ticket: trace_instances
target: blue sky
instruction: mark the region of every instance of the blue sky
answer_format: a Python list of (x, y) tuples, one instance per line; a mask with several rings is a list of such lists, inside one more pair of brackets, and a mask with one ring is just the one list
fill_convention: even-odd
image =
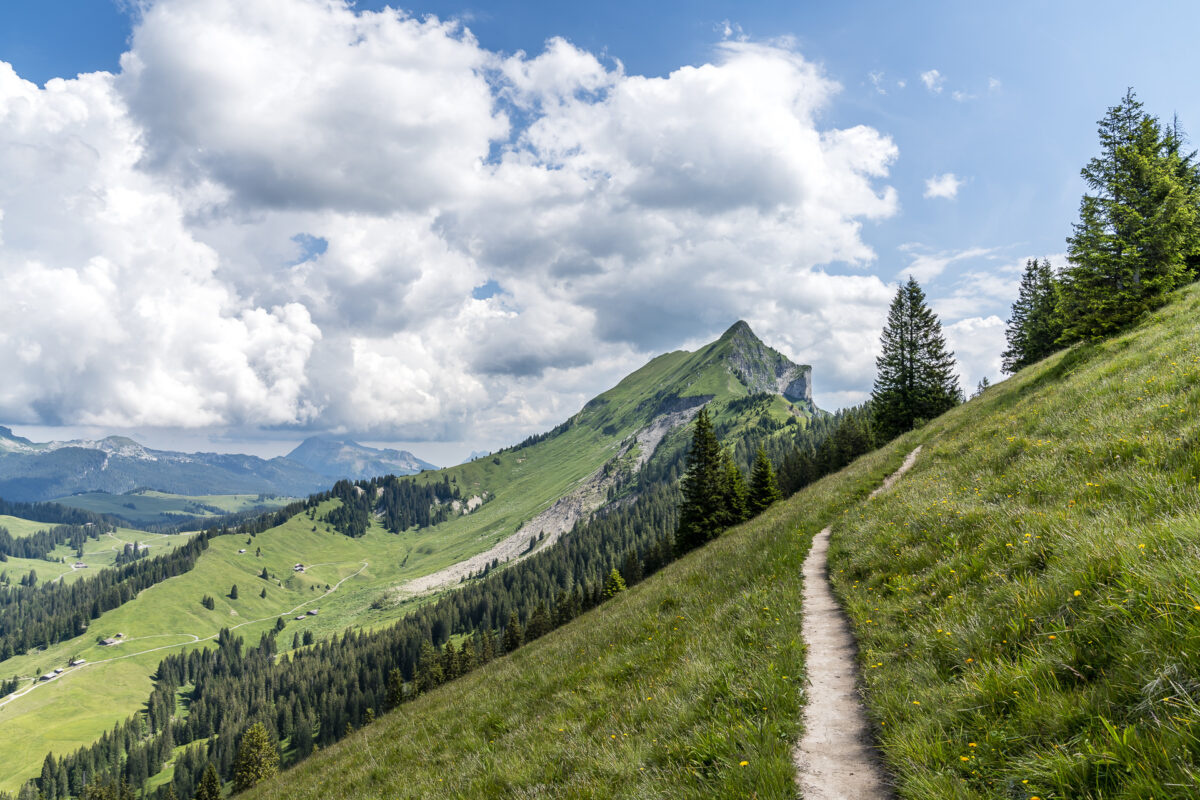
[[(416, 125), (363, 104), (334, 109), (301, 140), (254, 120), (222, 118), (218, 92), (253, 93), (288, 76), (248, 56), (244, 85), (201, 51), (231, 52), (247, 25), (282, 48), (333, 47), (299, 41), (290, 20), (354, 27), (355, 14), (384, 8), (370, 1), (324, 20), (306, 0), (256, 4), (289, 13), (249, 18), (228, 1), (171, 0), (146, 5), (146, 20), (107, 0), (8, 5), (0, 15), (0, 60), (39, 88), (54, 78), (107, 70), (111, 80), (71, 82), (63, 92), (10, 90), (47, 109), (40, 123), (59, 133), (52, 103), (76, 93), (90, 105), (86, 133), (40, 138), (46, 149), (98, 135), (96, 151), (134, 141), (138, 158), (73, 177), (58, 194), (108, 181), (170, 205), (180, 242), (162, 242), (164, 252), (196, 251), (183, 283), (150, 255), (140, 268), (131, 245), (115, 246), (110, 212), (74, 250), (11, 229), (13, 219), (42, 221), (0, 193), (0, 266), (24, 287), (43, 285), (13, 265), (33, 261), (81, 281), (80, 303), (96, 302), (95, 264), (111, 265), (110, 282), (146, 284), (143, 268), (164, 279), (131, 307), (143, 310), (179, 301), (180, 285), (200, 298), (192, 324), (219, 342), (249, 342), (215, 383), (195, 376), (206, 358), (185, 341), (144, 358), (113, 347), (80, 356), (72, 338), (88, 335), (63, 322), (14, 349), (32, 355), (3, 366), (18, 378), (0, 401), (0, 422), (42, 436), (121, 429), (157, 444), (208, 442), (212, 448), (280, 452), (310, 430), (342, 430), (372, 441), (405, 442), (434, 461), (508, 443), (554, 424), (651, 354), (704, 341), (740, 315), (793, 358), (814, 364), (818, 403), (830, 408), (862, 399), (871, 382), (869, 349), (882, 308), (896, 279), (915, 271), (952, 333), (968, 389), (984, 374), (995, 380), (1002, 325), (1025, 257), (1061, 254), (1083, 190), (1078, 170), (1096, 151), (1095, 121), (1132, 85), (1152, 113), (1200, 127), (1193, 37), (1200, 15), (1194, 4), (1044, 3), (419, 3), (402, 6), (416, 18), (458, 19), (475, 39), (464, 47), (462, 32), (361, 33), (413, 51), (404, 76), (457, 88), (405, 100), (445, 114), (444, 98), (482, 88), (480, 113), (454, 123), (462, 142), (430, 134), (405, 147), (439, 146), (412, 163), (387, 138)], [(656, 284), (652, 273), (686, 239), (641, 239), (627, 216), (591, 226), (642, 249), (617, 248), (530, 209), (563, 206), (565, 183), (549, 196), (529, 189), (534, 173), (494, 172), (491, 185), (470, 187), (470, 175), (421, 171), (476, 151), (533, 154), (538, 181), (563, 178), (544, 169), (617, 174), (604, 140), (583, 138), (560, 152), (583, 118), (630, 136), (618, 159), (633, 181), (623, 197), (663, 211), (661, 228), (683, 229), (705, 215), (723, 234), (689, 257), (715, 265), (724, 253), (760, 249), (771, 268), (729, 264), (735, 281), (757, 282), (733, 299), (697, 291), (661, 310), (652, 298), (685, 264)], [(716, 213), (694, 190), (738, 184), (729, 137), (749, 135), (766, 159), (780, 143), (711, 119), (693, 123), (682, 66), (720, 68), (692, 75), (709, 92), (728, 74), (797, 82), (794, 97), (813, 97), (813, 136), (860, 129), (844, 181), (866, 176), (874, 194), (825, 198), (839, 211), (829, 219), (772, 184), (769, 170), (745, 178)], [(664, 111), (714, 137), (713, 145), (678, 158), (725, 158), (686, 186), (664, 164), (639, 164), (646, 143), (622, 126), (614, 98), (645, 86), (642, 78), (663, 78)], [(428, 345), (449, 335), (431, 321), (435, 307), (457, 316), (450, 329), (472, 333), (450, 351)], [(337, 397), (354, 363), (356, 396), (403, 395), (403, 409)], [(371, 64), (346, 60), (344, 94), (375, 85)], [(846, 165), (835, 159), (814, 174), (792, 165), (808, 190)], [(555, 36), (569, 41), (543, 75), (532, 66)], [(546, 83), (557, 70), (571, 73), (575, 108)], [(378, 187), (337, 183), (358, 170), (395, 179)], [(765, 210), (774, 202), (805, 242), (790, 241)], [(298, 125), (320, 117), (319, 99), (296, 98)], [(324, 77), (295, 59), (298, 93)], [(839, 328), (818, 303), (852, 305)], [(329, 174), (302, 175), (311, 164), (344, 158)], [(87, 403), (70, 398), (99, 381), (108, 387)], [(24, 174), (0, 162), (0, 177), (19, 188)], [(803, 285), (776, 301), (769, 290), (781, 281)], [(513, 236), (511, 226), (551, 231), (541, 238)], [(136, 339), (125, 312), (108, 325)], [(329, 153), (308, 148), (324, 139), (347, 144)], [(24, 309), (56, 300), (31, 290)], [(738, 91), (770, 95), (774, 87), (751, 82)], [(381, 287), (408, 286), (390, 306)], [(796, 330), (819, 321), (833, 327), (805, 336)], [(608, 214), (612, 202), (571, 213)], [(467, 81), (470, 72), (488, 75), (489, 87)], [(275, 152), (297, 153), (294, 163), (271, 159)], [(201, 55), (173, 57), (194, 42)], [(544, 270), (518, 267), (543, 257)], [(195, 393), (224, 400), (193, 403)]]

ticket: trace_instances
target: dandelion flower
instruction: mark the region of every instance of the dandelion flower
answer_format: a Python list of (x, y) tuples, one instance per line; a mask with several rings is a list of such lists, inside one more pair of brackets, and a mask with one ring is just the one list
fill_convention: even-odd
[(745, 760), (743, 760), (739, 762), (739, 766), (743, 766), (741, 767), (747, 766), (749, 762)]

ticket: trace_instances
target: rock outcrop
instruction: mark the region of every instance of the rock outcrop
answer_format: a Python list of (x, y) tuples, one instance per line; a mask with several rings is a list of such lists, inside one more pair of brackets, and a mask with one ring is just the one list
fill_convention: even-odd
[(811, 366), (796, 364), (782, 354), (762, 342), (754, 333), (745, 321), (738, 321), (726, 331), (719, 341), (726, 345), (730, 367), (738, 378), (754, 393), (780, 394), (791, 402), (812, 407), (812, 397)]

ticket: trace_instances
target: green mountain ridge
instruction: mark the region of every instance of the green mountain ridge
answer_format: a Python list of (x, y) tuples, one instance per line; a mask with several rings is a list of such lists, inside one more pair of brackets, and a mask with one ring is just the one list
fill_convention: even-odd
[[(290, 620), (305, 603), (320, 607), (320, 615), (288, 623), (325, 639), (353, 626), (371, 630), (393, 622), (426, 600), (398, 590), (409, 582), (462, 562), (512, 537), (529, 538), (522, 528), (601, 476), (608, 482), (587, 497), (574, 519), (582, 519), (616, 497), (630, 498), (643, 465), (659, 469), (679, 456), (688, 441), (686, 423), (704, 402), (728, 435), (785, 436), (819, 412), (811, 402), (763, 390), (779, 386), (780, 375), (792, 375), (784, 388), (810, 372), (762, 344), (744, 324), (695, 353), (679, 351), (659, 356), (600, 395), (555, 430), (476, 461), (403, 479), (423, 483), (448, 482), (461, 492), (459, 511), (434, 526), (390, 533), (374, 520), (360, 539), (342, 536), (320, 521), (339, 503), (330, 499), (314, 509), (315, 519), (300, 513), (285, 524), (247, 539), (231, 536), (213, 538), (194, 569), (144, 590), (138, 597), (90, 622), (85, 635), (0, 663), (0, 674), (36, 675), (51, 666), (81, 657), (90, 663), (0, 707), (0, 789), (13, 789), (36, 772), (47, 749), (63, 754), (90, 742), (145, 704), (152, 675), (166, 652), (209, 646), (221, 627), (237, 626), (236, 634), (251, 642), (272, 629), (280, 614)], [(126, 634), (117, 660), (97, 639), (117, 632)], [(198, 602), (205, 594), (218, 596), (211, 610)], [(242, 587), (237, 599), (227, 597), (230, 583)]]
[[(792, 746), (799, 738), (804, 690), (800, 567), (814, 532), (833, 523), (830, 574), (855, 626), (870, 718), (900, 798), (1193, 798), (1200, 764), (1194, 647), (1200, 639), (1200, 585), (1196, 584), (1195, 553), (1200, 543), (1200, 421), (1193, 411), (1200, 406), (1200, 287), (1191, 286), (1135, 330), (1110, 341), (1060, 352), (819, 482), (545, 637), (421, 697), (247, 793), (247, 798), (400, 797), (795, 798)], [(918, 444), (925, 446), (914, 468), (889, 493), (869, 501), (866, 494)]]

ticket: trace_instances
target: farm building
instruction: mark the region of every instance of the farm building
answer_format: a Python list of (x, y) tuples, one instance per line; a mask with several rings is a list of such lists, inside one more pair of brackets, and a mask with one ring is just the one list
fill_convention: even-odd
[(80, 666), (86, 663), (86, 659), (75, 659), (69, 662), (69, 666), (74, 667)]
[(305, 572), (305, 568), (303, 564), (298, 563), (293, 566), (293, 571), (300, 573)]
[(312, 616), (317, 616), (319, 612), (319, 609), (310, 609), (307, 613), (307, 615)]

